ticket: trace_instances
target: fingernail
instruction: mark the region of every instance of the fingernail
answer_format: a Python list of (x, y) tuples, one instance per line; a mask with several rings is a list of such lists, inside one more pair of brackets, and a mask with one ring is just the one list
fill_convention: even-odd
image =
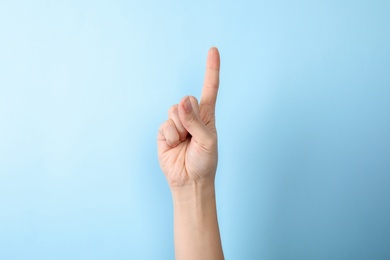
[(183, 105), (186, 112), (190, 112), (192, 108), (191, 101), (190, 103), (190, 99), (191, 98), (187, 97), (184, 102)]

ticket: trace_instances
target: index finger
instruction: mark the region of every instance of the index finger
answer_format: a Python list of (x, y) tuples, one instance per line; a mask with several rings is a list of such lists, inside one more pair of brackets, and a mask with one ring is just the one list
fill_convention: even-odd
[(206, 68), (205, 75), (200, 104), (202, 105), (206, 105), (210, 106), (215, 111), (215, 107), (217, 96), (219, 85), (220, 58), (219, 52), (216, 47), (212, 47), (208, 53), (206, 64)]

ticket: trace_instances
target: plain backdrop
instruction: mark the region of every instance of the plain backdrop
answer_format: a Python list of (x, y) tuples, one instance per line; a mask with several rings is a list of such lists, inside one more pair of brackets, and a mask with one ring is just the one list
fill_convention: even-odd
[(219, 135), (219, 163), (216, 182), (219, 222), (226, 259), (390, 259), (390, 1), (282, 1), (119, 1), (13, 1), (0, 0), (0, 259), (65, 259), (174, 259), (171, 193), (158, 164), (155, 141), (158, 127), (166, 119), (168, 108), (186, 95), (200, 96), (206, 55), (210, 46), (218, 46), (221, 54), (221, 83), (216, 112)]

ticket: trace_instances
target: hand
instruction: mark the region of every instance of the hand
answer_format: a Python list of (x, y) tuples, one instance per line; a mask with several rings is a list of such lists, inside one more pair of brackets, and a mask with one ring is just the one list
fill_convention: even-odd
[(200, 105), (194, 96), (187, 96), (182, 99), (179, 104), (171, 107), (168, 113), (168, 119), (160, 126), (157, 139), (158, 151), (158, 155), (161, 168), (165, 175), (170, 186), (171, 190), (196, 184), (214, 183), (218, 157), (217, 148), (217, 134), (215, 124), (215, 107), (219, 83), (219, 76), (220, 62), (219, 53), (217, 48), (211, 48), (208, 53), (205, 76)]

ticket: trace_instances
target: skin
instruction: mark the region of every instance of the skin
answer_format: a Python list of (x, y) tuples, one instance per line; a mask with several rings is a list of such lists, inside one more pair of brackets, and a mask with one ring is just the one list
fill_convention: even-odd
[(215, 125), (215, 108), (219, 84), (220, 59), (218, 49), (214, 47), (208, 51), (203, 89), (200, 102), (194, 96), (187, 96), (182, 99), (179, 104), (173, 105), (168, 111), (168, 119), (159, 127), (157, 141), (160, 166), (167, 179), (172, 194), (174, 209), (174, 227), (175, 255), (177, 260), (206, 259), (224, 259), (221, 243), (216, 210), (215, 189), (214, 183), (218, 160), (217, 139), (217, 133)]

